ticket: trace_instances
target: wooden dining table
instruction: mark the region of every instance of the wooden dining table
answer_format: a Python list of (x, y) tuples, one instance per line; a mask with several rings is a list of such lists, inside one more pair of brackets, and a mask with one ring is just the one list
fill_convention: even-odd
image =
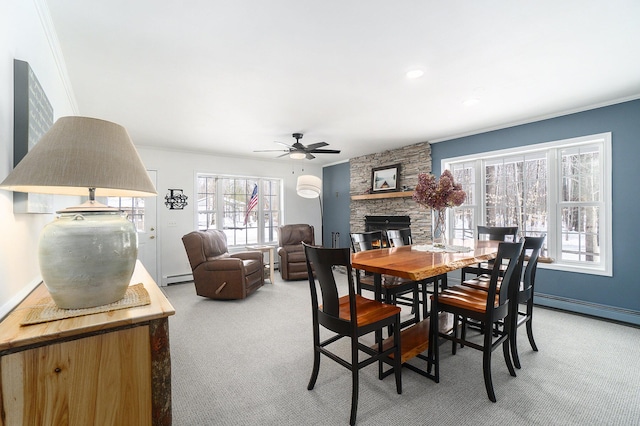
[[(428, 246), (413, 245), (364, 251), (353, 253), (351, 258), (352, 268), (367, 271), (374, 274), (375, 300), (381, 300), (381, 278), (382, 274), (395, 276), (415, 281), (434, 280), (434, 298), (437, 304), (438, 281), (446, 283), (446, 273), (474, 264), (494, 259), (497, 254), (499, 241), (491, 241), (467, 240), (459, 245), (468, 247), (468, 251), (461, 250), (454, 252), (429, 250)], [(452, 329), (453, 323), (451, 316), (431, 311), (431, 316), (401, 331), (401, 353), (403, 366), (411, 369), (438, 382), (439, 378), (439, 368), (433, 355), (431, 342), (435, 341), (437, 335), (436, 331), (445, 332)], [(406, 362), (416, 357), (428, 361), (426, 370)], [(384, 344), (391, 344), (390, 338)], [(428, 350), (427, 356), (422, 355)]]

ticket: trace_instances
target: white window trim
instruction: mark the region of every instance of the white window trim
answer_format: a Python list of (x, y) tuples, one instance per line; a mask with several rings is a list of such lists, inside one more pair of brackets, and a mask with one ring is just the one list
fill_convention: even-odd
[[(200, 172), (196, 171), (194, 174), (194, 194), (198, 194), (198, 178), (201, 176), (207, 176), (225, 179), (254, 179), (260, 183), (266, 180), (274, 180), (279, 182), (280, 192), (278, 211), (280, 215), (280, 221), (282, 221), (284, 180), (278, 177), (273, 177), (238, 175), (223, 174), (208, 172)], [(258, 242), (237, 245), (227, 245), (231, 249), (236, 249), (240, 247), (244, 247), (248, 244), (250, 245), (261, 244), (274, 244), (270, 242), (265, 242), (264, 221), (263, 215), (258, 215)], [(198, 217), (199, 213), (196, 199), (196, 205), (194, 209), (194, 229), (199, 229)], [(216, 223), (223, 223), (224, 212), (221, 208), (215, 212), (216, 216)], [(257, 211), (262, 211), (264, 207), (263, 197), (260, 196), (256, 207)], [(223, 205), (223, 194), (216, 190), (217, 205)], [(259, 183), (259, 188), (261, 187)]]
[[(603, 249), (601, 265), (589, 265), (584, 262), (564, 262), (557, 259), (552, 263), (539, 263), (539, 268), (604, 276), (613, 276), (612, 209), (612, 160), (611, 156), (612, 142), (612, 132), (603, 133), (500, 150), (442, 159), (441, 164), (441, 170), (448, 169), (450, 164), (465, 161), (485, 160), (495, 157), (502, 157), (513, 154), (520, 155), (540, 151), (548, 151), (552, 149), (597, 143), (601, 143), (603, 147), (602, 153), (602, 171), (603, 205), (605, 216), (602, 224), (605, 232), (602, 244)], [(548, 205), (549, 211), (557, 212), (558, 206), (557, 197), (558, 181), (557, 158), (549, 158), (549, 172)], [(483, 192), (481, 182), (484, 182), (484, 174), (480, 167), (476, 172), (476, 192), (475, 215), (478, 223), (486, 223), (484, 203), (477, 202), (482, 199)], [(560, 247), (557, 214), (549, 214), (549, 231), (547, 235), (547, 244), (549, 248), (553, 247), (553, 253), (560, 253)], [(453, 229), (450, 222), (447, 229)], [(452, 220), (450, 214), (448, 220)]]

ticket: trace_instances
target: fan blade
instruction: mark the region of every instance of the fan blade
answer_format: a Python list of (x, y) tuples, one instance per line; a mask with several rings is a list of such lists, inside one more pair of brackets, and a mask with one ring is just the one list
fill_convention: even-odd
[(276, 157), (277, 158), (285, 157), (286, 156), (290, 155), (290, 152), (285, 152), (285, 153)]
[(290, 150), (276, 149), (274, 150), (255, 150), (252, 152), (284, 152), (288, 153), (289, 151)]
[(333, 154), (338, 154), (342, 151), (339, 150), (325, 149), (313, 149), (306, 152), (316, 153)]
[(324, 142), (319, 142), (317, 143), (311, 144), (306, 147), (307, 152), (308, 151), (323, 147), (329, 145), (328, 143)]
[(307, 152), (306, 155), (306, 159), (311, 160), (315, 158), (316, 157), (311, 154), (312, 153)]
[(292, 148), (292, 146), (285, 143), (279, 142), (277, 141), (275, 141), (273, 142), (284, 146), (290, 149)]
[(306, 151), (307, 148), (302, 144), (299, 142), (297, 142), (293, 144), (292, 147), (298, 150), (301, 150)]

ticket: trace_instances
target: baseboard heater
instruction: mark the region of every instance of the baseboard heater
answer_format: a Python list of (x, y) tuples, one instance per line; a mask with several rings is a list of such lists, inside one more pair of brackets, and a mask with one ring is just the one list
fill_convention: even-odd
[(546, 294), (535, 292), (534, 297), (534, 303), (539, 305), (592, 316), (630, 324), (640, 326), (640, 311), (633, 310), (605, 305)]
[(163, 285), (169, 285), (187, 282), (193, 281), (193, 277), (191, 273), (186, 273), (184, 274), (178, 274), (165, 276), (163, 279), (164, 282)]

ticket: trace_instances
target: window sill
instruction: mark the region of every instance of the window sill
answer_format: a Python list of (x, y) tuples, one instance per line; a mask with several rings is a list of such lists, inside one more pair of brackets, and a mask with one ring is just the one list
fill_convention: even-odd
[(602, 276), (607, 276), (609, 277), (613, 276), (612, 271), (602, 268), (593, 267), (579, 266), (572, 264), (564, 264), (556, 262), (548, 263), (538, 262), (538, 268), (543, 269), (553, 270), (576, 273), (595, 275)]

